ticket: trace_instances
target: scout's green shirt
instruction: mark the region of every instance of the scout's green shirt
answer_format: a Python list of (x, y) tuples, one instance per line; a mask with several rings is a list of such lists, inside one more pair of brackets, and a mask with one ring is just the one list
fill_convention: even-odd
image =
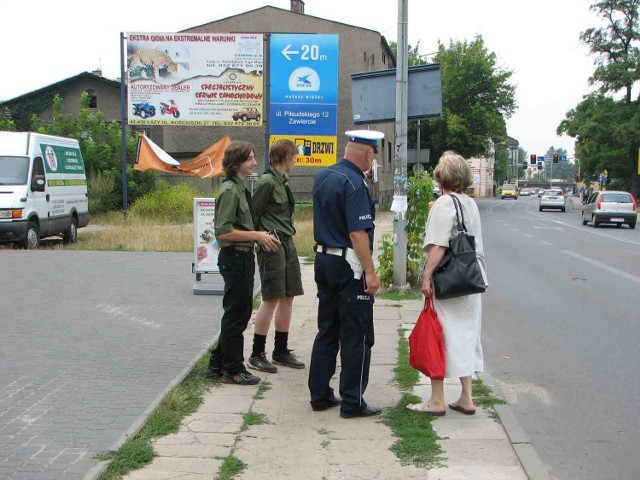
[(275, 167), (270, 168), (271, 174), (266, 173), (261, 176), (252, 195), (252, 206), (255, 219), (255, 230), (266, 231), (274, 230), (279, 233), (290, 236), (295, 234), (295, 230), (289, 208), (289, 202), (285, 188), (285, 184), (288, 180), (288, 176), (279, 172)]
[(221, 240), (218, 236), (233, 230), (254, 231), (254, 224), (250, 206), (245, 193), (246, 189), (244, 181), (235, 175), (223, 182), (219, 188), (216, 200), (215, 215), (215, 231), (216, 237), (221, 248), (232, 246), (241, 246), (254, 247), (254, 241), (233, 242)]

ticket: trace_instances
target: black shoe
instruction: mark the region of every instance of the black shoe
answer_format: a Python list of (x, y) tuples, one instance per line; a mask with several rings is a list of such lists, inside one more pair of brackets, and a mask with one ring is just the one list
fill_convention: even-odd
[(311, 404), (313, 411), (323, 411), (337, 406), (341, 404), (341, 399), (334, 396), (333, 398), (326, 400), (321, 401)]
[(225, 373), (222, 378), (222, 383), (226, 384), (249, 385), (255, 385), (262, 381), (260, 377), (253, 375), (247, 371), (246, 371), (235, 374), (231, 374)]
[(372, 407), (367, 405), (360, 410), (350, 411), (340, 411), (340, 418), (348, 418), (369, 417), (378, 415), (382, 413), (382, 409), (377, 407)]
[(284, 353), (278, 354), (273, 353), (272, 358), (273, 363), (286, 366), (297, 369), (305, 369), (305, 364), (297, 359), (292, 353), (292, 350), (288, 350)]
[(218, 379), (222, 378), (223, 374), (223, 372), (221, 368), (213, 368), (209, 366), (208, 365), (205, 371), (205, 376), (208, 378), (213, 378)]
[(263, 352), (259, 354), (251, 357), (250, 356), (248, 363), (250, 368), (269, 373), (277, 373), (277, 368), (266, 358), (266, 354)]

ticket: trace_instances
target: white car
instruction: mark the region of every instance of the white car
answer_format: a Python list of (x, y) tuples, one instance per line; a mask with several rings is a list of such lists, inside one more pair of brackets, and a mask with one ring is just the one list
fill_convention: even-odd
[(539, 202), (539, 211), (543, 211), (543, 209), (558, 209), (565, 213), (566, 207), (566, 199), (561, 189), (547, 189), (542, 191)]
[(589, 222), (596, 228), (601, 224), (607, 223), (614, 224), (621, 228), (625, 222), (630, 229), (634, 229), (637, 221), (637, 212), (636, 214), (637, 203), (635, 197), (630, 193), (623, 191), (597, 191), (592, 193), (587, 202), (583, 207), (582, 218), (582, 224), (585, 225)]

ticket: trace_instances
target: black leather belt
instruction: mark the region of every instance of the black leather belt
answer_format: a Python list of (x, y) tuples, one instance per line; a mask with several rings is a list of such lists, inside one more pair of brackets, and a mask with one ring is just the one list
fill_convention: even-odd
[(253, 247), (243, 246), (230, 246), (226, 247), (222, 247), (222, 249), (229, 249), (247, 253), (251, 253), (255, 250), (254, 249)]

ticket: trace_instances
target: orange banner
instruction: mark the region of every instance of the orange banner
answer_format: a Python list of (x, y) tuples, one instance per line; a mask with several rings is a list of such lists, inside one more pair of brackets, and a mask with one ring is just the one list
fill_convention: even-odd
[(178, 162), (143, 134), (139, 132), (139, 140), (137, 156), (134, 166), (134, 170), (145, 171), (154, 171), (205, 178), (212, 178), (223, 174), (222, 161), (225, 150), (231, 141), (229, 136), (225, 136), (212, 145), (195, 158), (184, 163)]

